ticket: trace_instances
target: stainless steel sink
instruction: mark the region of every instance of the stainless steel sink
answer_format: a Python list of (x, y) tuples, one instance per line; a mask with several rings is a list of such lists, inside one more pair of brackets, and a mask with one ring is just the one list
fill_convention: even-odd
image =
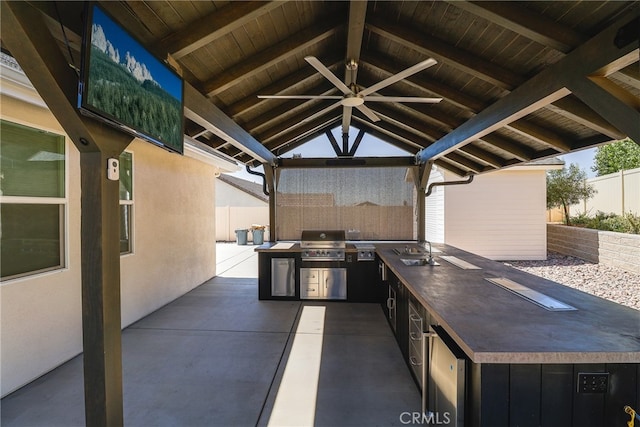
[(433, 260), (431, 263), (427, 260), (429, 259), (422, 258), (418, 258), (410, 259), (400, 258), (400, 259), (405, 265), (410, 266), (424, 266), (428, 265), (435, 266), (441, 265)]

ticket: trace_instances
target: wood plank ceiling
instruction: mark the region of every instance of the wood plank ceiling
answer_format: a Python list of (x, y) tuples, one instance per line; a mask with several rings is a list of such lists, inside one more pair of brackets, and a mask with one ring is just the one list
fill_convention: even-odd
[[(313, 55), (347, 85), (354, 77), (361, 91), (425, 59), (434, 58), (438, 63), (378, 91), (380, 96), (442, 97), (440, 104), (371, 102), (366, 105), (382, 120), (374, 122), (353, 107), (350, 126), (401, 148), (421, 162), (431, 161), (461, 176), (488, 171), (598, 145), (628, 136), (640, 143), (640, 73), (638, 59), (638, 1), (516, 1), (512, 2), (422, 1), (248, 1), (107, 1), (100, 4), (147, 47), (176, 66), (187, 82), (267, 149), (279, 157), (321, 134), (331, 144), (330, 130), (340, 133), (344, 110), (331, 99), (260, 99), (257, 95), (342, 95), (340, 91), (304, 59)], [(244, 163), (255, 164), (257, 157), (237, 143), (188, 118), (184, 129), (187, 135)], [(79, 44), (72, 3), (61, 3), (73, 46)], [(334, 141), (335, 154), (358, 156), (356, 141)], [(52, 35), (60, 38), (59, 24), (50, 19)], [(344, 64), (355, 62), (358, 68), (350, 72)], [(627, 36), (619, 28), (628, 21)]]

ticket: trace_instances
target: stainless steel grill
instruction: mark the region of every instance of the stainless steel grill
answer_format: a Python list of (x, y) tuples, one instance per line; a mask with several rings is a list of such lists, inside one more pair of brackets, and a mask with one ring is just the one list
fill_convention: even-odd
[(300, 246), (302, 250), (300, 258), (304, 261), (344, 261), (346, 245), (344, 230), (303, 230), (302, 233)]
[(375, 261), (375, 246), (370, 243), (354, 243), (357, 253), (357, 261)]

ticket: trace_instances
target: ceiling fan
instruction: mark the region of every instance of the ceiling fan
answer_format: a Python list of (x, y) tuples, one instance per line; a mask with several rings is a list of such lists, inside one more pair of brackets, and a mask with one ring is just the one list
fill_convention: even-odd
[(344, 94), (342, 95), (260, 95), (257, 98), (270, 99), (322, 99), (337, 100), (339, 101), (305, 119), (304, 122), (314, 119), (339, 106), (343, 106), (342, 130), (344, 134), (348, 133), (352, 114), (352, 108), (355, 107), (373, 122), (381, 120), (373, 111), (366, 106), (364, 102), (399, 102), (438, 103), (443, 98), (407, 97), (392, 97), (371, 95), (375, 92), (431, 66), (438, 62), (431, 58), (418, 63), (367, 88), (360, 89), (355, 81), (355, 72), (359, 66), (354, 59), (346, 63), (347, 72), (351, 74), (351, 81), (348, 86), (343, 82), (316, 58), (312, 56), (308, 56), (304, 59)]

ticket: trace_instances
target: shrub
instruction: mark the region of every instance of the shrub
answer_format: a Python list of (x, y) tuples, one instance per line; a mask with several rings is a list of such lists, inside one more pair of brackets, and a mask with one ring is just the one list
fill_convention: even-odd
[(610, 213), (606, 213), (599, 211), (592, 217), (588, 216), (585, 212), (571, 218), (571, 224), (576, 226), (593, 229), (633, 234), (640, 234), (640, 216), (632, 214), (631, 212), (627, 213), (623, 216)]

